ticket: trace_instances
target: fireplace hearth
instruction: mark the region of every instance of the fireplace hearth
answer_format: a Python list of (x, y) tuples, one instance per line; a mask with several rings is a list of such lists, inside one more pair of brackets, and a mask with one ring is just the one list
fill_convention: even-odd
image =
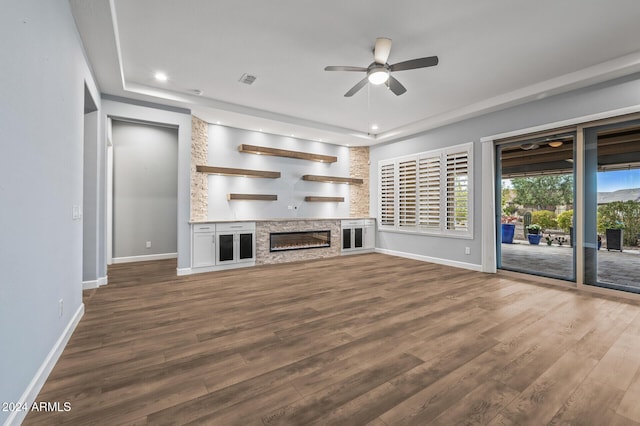
[(292, 250), (296, 250), (320, 248), (330, 247), (331, 233), (329, 230), (323, 230), (321, 231), (307, 231), (270, 233), (270, 252), (275, 252)]

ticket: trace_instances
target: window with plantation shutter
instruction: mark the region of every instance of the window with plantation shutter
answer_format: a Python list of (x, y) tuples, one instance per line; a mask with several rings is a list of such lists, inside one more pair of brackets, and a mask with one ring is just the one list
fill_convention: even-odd
[(415, 159), (410, 159), (406, 160), (398, 161), (398, 226), (403, 227), (416, 227), (416, 197), (417, 177), (416, 173), (417, 169), (417, 163)]
[(446, 229), (454, 231), (467, 231), (469, 227), (469, 169), (468, 160), (469, 154), (467, 150), (462, 151), (446, 153), (446, 180), (445, 184), (446, 198)]
[(440, 184), (441, 166), (440, 168), (441, 160), (440, 156), (426, 156), (422, 155), (418, 161), (418, 175), (419, 227), (423, 230), (431, 230), (436, 231), (440, 229), (441, 205), (441, 189)]
[(466, 238), (472, 238), (472, 198), (471, 165), (473, 143), (469, 143), (456, 146), (379, 162), (379, 222), (381, 229), (433, 234)]
[(379, 177), (380, 179), (379, 188), (380, 191), (379, 198), (380, 207), (379, 212), (379, 226), (383, 227), (388, 226), (395, 226), (395, 173), (395, 162), (380, 163)]

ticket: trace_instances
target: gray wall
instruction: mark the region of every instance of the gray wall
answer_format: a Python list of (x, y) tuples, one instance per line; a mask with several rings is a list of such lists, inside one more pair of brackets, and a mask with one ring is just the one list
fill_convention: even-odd
[[(282, 172), (279, 179), (270, 179), (235, 177), (212, 175), (208, 176), (208, 218), (214, 220), (284, 218), (292, 217), (307, 218), (332, 218), (349, 216), (349, 185), (303, 181), (301, 177), (306, 174), (349, 177), (349, 151), (347, 147), (216, 125), (210, 125), (208, 137), (208, 164), (213, 166), (274, 171)], [(336, 156), (339, 160), (334, 163), (323, 163), (297, 159), (241, 153), (237, 150), (240, 144), (256, 145), (289, 150)], [(227, 201), (227, 193), (272, 194), (278, 195), (278, 201)], [(304, 196), (344, 196), (344, 202), (304, 202)]]
[[(102, 135), (103, 142), (106, 146), (107, 116), (116, 119), (132, 120), (154, 124), (173, 126), (178, 129), (177, 210), (177, 237), (178, 269), (189, 269), (191, 260), (190, 231), (189, 221), (190, 217), (190, 169), (191, 147), (191, 116), (189, 110), (165, 106), (106, 95), (102, 95), (101, 107), (102, 111), (102, 125), (105, 130)], [(101, 164), (101, 168), (105, 164), (106, 160)]]
[[(64, 343), (65, 329), (71, 328), (82, 313), (82, 270), (83, 222), (72, 218), (72, 207), (83, 205), (83, 155), (84, 87), (85, 81), (95, 100), (99, 100), (99, 95), (84, 57), (81, 44), (67, 0), (24, 0), (17, 2), (4, 2), (0, 16), (0, 47), (3, 57), (0, 75), (0, 345), (0, 402), (18, 402), (23, 397), (34, 397), (49, 371), (45, 369), (43, 377), (36, 374), (50, 355), (54, 363), (57, 344)], [(10, 413), (0, 410), (0, 424), (6, 423)], [(64, 300), (64, 313), (59, 317), (59, 299)]]
[[(114, 147), (113, 194), (113, 258), (117, 258), (158, 254), (177, 253), (177, 201), (178, 129), (113, 120), (112, 137)], [(151, 248), (146, 248), (146, 241), (151, 242)]]
[[(373, 216), (377, 216), (378, 208), (378, 161), (405, 155), (472, 141), (474, 142), (474, 183), (474, 201), (473, 240), (458, 239), (386, 232), (379, 232), (376, 245), (379, 248), (480, 266), (481, 262), (481, 211), (483, 203), (494, 203), (481, 186), (482, 165), (480, 138), (502, 133), (622, 108), (640, 105), (640, 73), (597, 85), (514, 107), (432, 130), (404, 140), (372, 147), (370, 152), (371, 168), (371, 211)], [(464, 247), (471, 247), (471, 255), (464, 255)]]

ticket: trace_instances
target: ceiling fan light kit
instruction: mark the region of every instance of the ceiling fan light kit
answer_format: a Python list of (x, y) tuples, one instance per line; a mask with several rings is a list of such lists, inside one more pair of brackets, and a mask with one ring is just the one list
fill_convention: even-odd
[(363, 72), (367, 73), (366, 77), (361, 80), (347, 92), (345, 93), (344, 97), (351, 97), (366, 85), (368, 82), (375, 85), (380, 85), (386, 83), (387, 87), (396, 95), (398, 96), (406, 92), (406, 88), (396, 79), (390, 74), (393, 72), (429, 67), (437, 65), (439, 61), (437, 56), (426, 57), (405, 61), (391, 65), (387, 63), (392, 43), (392, 40), (388, 38), (377, 38), (373, 52), (374, 60), (368, 67), (342, 66), (329, 66), (325, 67), (325, 71), (342, 71)]
[(368, 80), (371, 84), (378, 85), (385, 83), (389, 78), (389, 71), (383, 66), (377, 65), (369, 71), (367, 76)]

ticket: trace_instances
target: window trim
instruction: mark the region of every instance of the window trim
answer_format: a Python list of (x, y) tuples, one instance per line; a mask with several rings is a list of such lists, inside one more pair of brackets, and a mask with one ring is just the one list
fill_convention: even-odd
[[(473, 169), (473, 142), (469, 142), (444, 148), (382, 160), (378, 161), (378, 215), (382, 218), (383, 212), (386, 220), (379, 220), (378, 229), (383, 231), (467, 239), (473, 239), (473, 190), (474, 186)], [(447, 158), (455, 154), (461, 154), (466, 155), (466, 185), (467, 195), (464, 200), (467, 206), (466, 215), (467, 227), (463, 230), (447, 229), (447, 225), (452, 220), (451, 216), (447, 216), (447, 199), (457, 198), (448, 194), (447, 189), (447, 173), (450, 169), (447, 163)], [(421, 207), (433, 206), (436, 192), (439, 201), (438, 218), (438, 227), (427, 227), (421, 224), (421, 218), (427, 217), (433, 218), (433, 209), (421, 213)], [(421, 169), (422, 164), (428, 164), (429, 160), (439, 168), (438, 191), (434, 191), (433, 178), (434, 170), (428, 172)], [(400, 177), (401, 169), (401, 164), (406, 165), (414, 162), (415, 176), (407, 181), (401, 181)], [(428, 192), (433, 197), (430, 202), (424, 203), (420, 196)], [(421, 180), (421, 175), (431, 177), (425, 186)], [(414, 189), (413, 196), (407, 196), (406, 189)], [(407, 224), (407, 217), (414, 217), (414, 224)], [(389, 198), (389, 186), (394, 194)], [(403, 200), (407, 200), (407, 204), (402, 204)], [(402, 171), (407, 172), (406, 166)], [(408, 184), (401, 188), (404, 183)], [(390, 222), (394, 224), (384, 224)], [(385, 172), (383, 176), (383, 167)]]

